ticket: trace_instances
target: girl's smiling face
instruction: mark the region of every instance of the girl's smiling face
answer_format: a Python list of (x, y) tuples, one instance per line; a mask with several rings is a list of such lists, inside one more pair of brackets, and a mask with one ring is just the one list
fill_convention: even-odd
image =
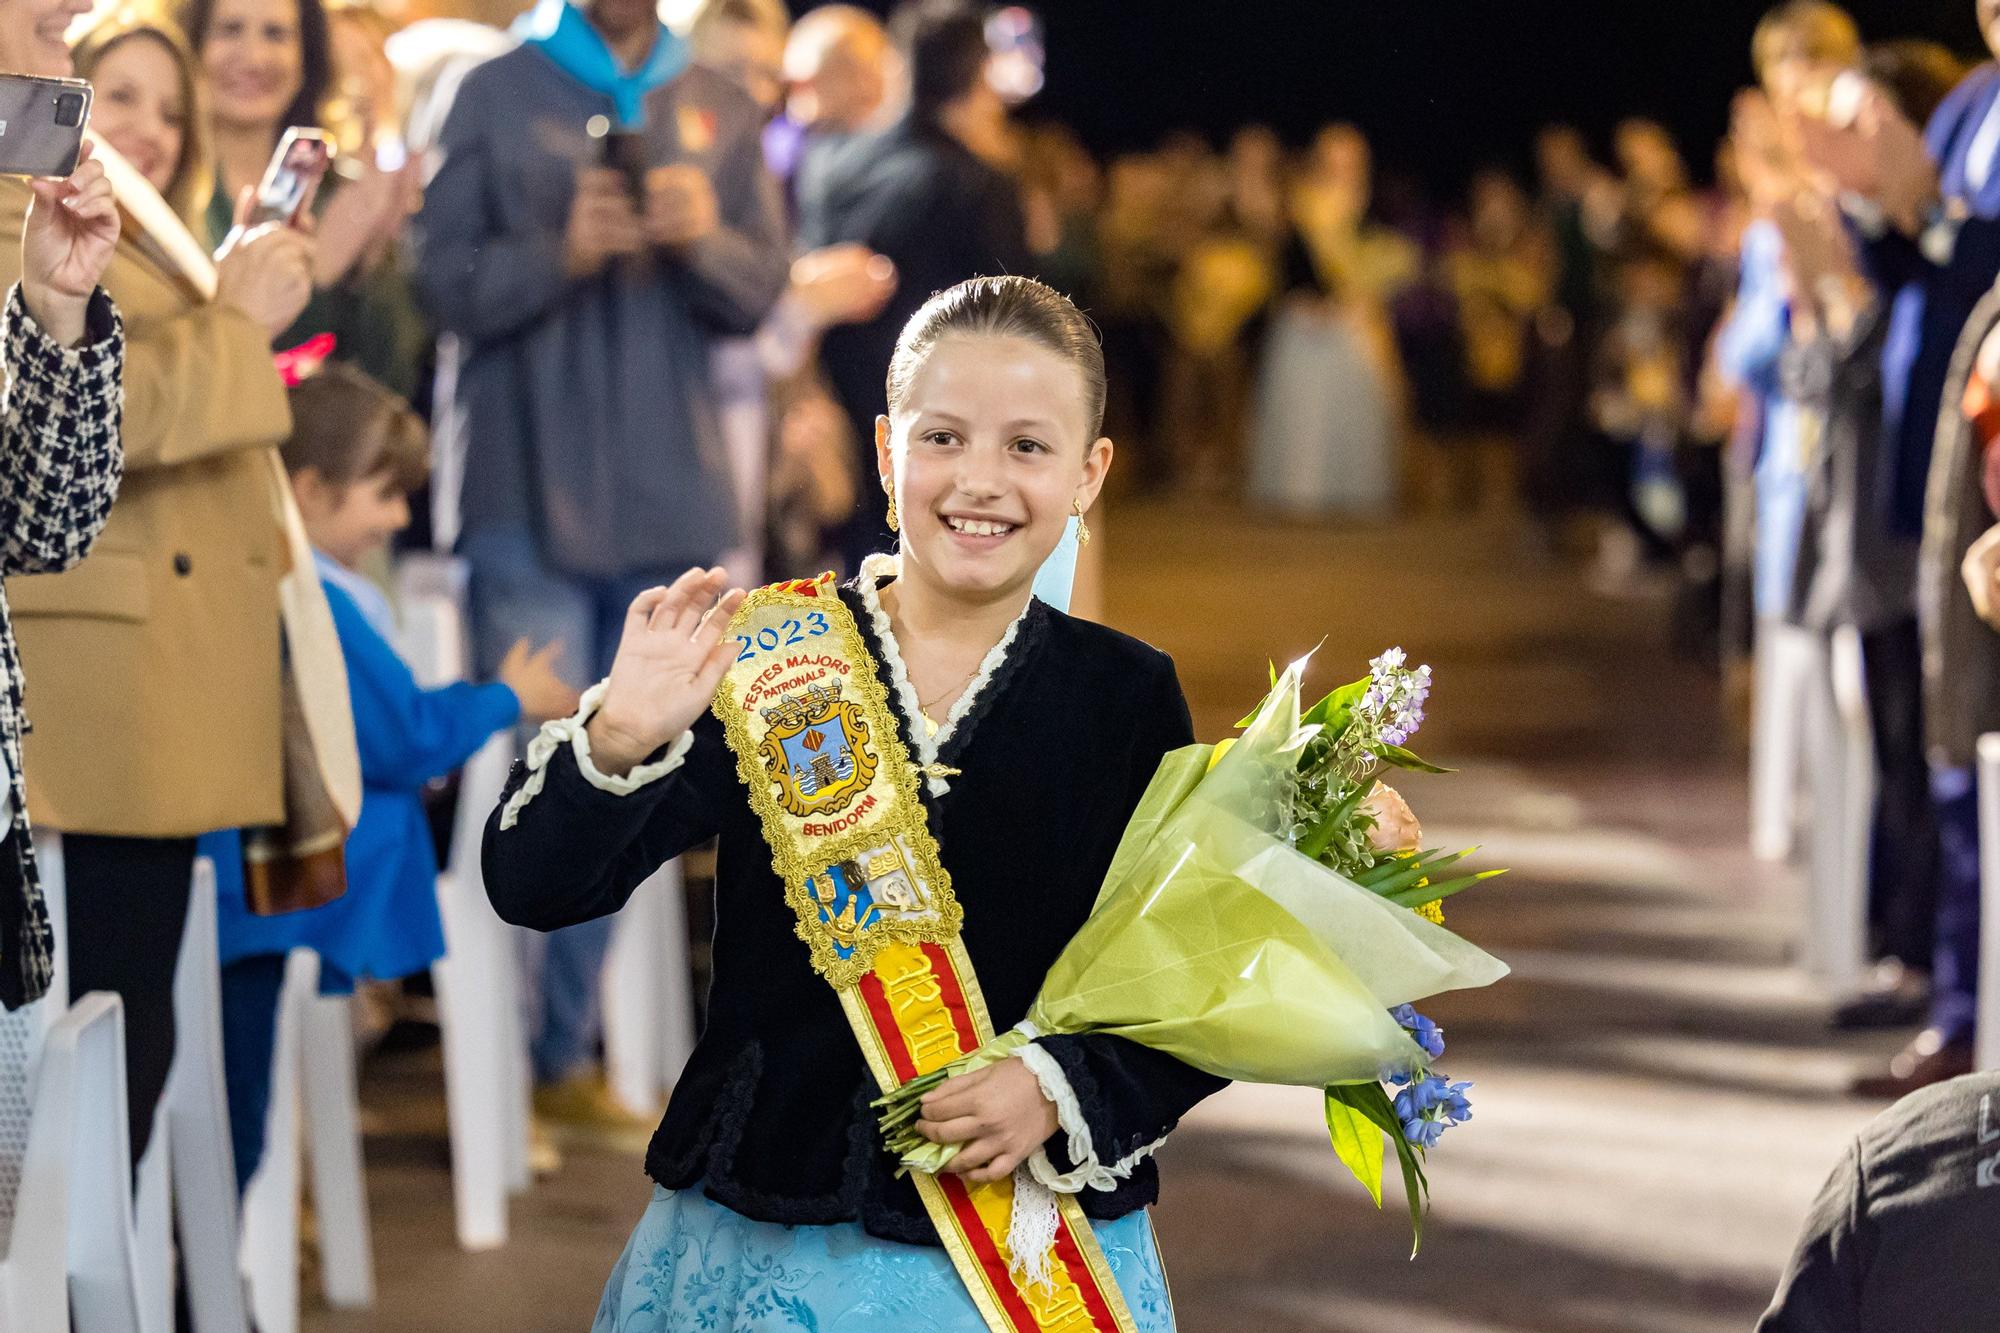
[(893, 482), (907, 577), (920, 577), (951, 596), (984, 602), (1024, 593), (1060, 539), (1075, 502), (1089, 509), (1103, 483), (1114, 450), (1109, 439), (1095, 438), (1084, 373), (1063, 355), (1031, 339), (1007, 335), (950, 333), (938, 339), (877, 431), (878, 465), (885, 484)]

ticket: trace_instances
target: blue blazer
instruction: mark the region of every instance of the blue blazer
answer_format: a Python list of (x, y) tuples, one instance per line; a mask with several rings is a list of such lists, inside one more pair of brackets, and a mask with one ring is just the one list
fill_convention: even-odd
[(1972, 71), (1939, 107), (1926, 130), (1926, 143), (1939, 171), (1943, 199), (1962, 205), (1968, 214), (1955, 230), (1938, 232), (1935, 245), (1922, 246), (1896, 231), (1862, 242), (1863, 263), (1890, 311), (1883, 357), (1884, 466), (1889, 470), (1878, 493), (1886, 497), (1892, 531), (1914, 538), (1921, 533), (1929, 460), (1950, 359), (1973, 307), (2000, 276), (2000, 162), (1995, 163), (1978, 191), (1969, 190), (1967, 165), (1972, 139), (2000, 96), (2000, 65), (1989, 62)]
[(242, 889), (240, 855), (228, 852), (236, 834), (211, 835), (202, 848), (217, 855), (220, 951), (223, 962), (305, 946), (321, 954), (323, 991), (349, 991), (356, 978), (394, 979), (422, 971), (445, 953), (436, 895), (437, 859), (420, 797), (423, 786), (461, 766), (493, 733), (519, 720), (519, 700), (505, 684), (456, 684), (425, 690), (352, 595), (332, 579), (322, 579), (347, 668), (364, 785), (361, 813), (346, 845), (347, 892), (321, 908), (269, 917), (250, 915)]

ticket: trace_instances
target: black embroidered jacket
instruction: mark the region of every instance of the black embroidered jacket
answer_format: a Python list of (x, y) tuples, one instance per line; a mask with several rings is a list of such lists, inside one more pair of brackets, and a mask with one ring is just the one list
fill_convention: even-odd
[[(27, 313), (17, 286), (9, 293), (0, 324), (8, 385), (0, 412), (0, 575), (61, 572), (81, 560), (106, 522), (123, 476), (121, 444), (123, 333), (116, 311), (101, 289), (90, 299), (82, 345), (67, 349), (50, 338)], [(54, 945), (30, 845), (21, 743), (25, 727), (23, 675), (3, 595), (0, 590), (0, 748), (6, 758), (13, 810), (9, 851), (0, 855), (0, 1003), (11, 1009), (41, 996), (48, 986)]]
[[(705, 713), (681, 768), (624, 796), (589, 782), (569, 744), (549, 758), (539, 791), (501, 817), (529, 774), (518, 765), (485, 837), (484, 866), (489, 895), (502, 918), (540, 929), (554, 929), (613, 911), (666, 859), (719, 834), (716, 928), (708, 1021), (647, 1154), (648, 1175), (670, 1189), (703, 1183), (708, 1196), (748, 1217), (793, 1225), (860, 1220), (873, 1235), (911, 1243), (939, 1243), (912, 1184), (896, 1178), (867, 1104), (878, 1094), (833, 991), (813, 970), (717, 721)], [(1056, 955), (1087, 916), (1126, 823), (1163, 755), (1193, 741), (1191, 721), (1170, 659), (1146, 644), (1031, 601), (1009, 649), (943, 742), (936, 759), (959, 772), (944, 795), (925, 790), (926, 813), (965, 916), (963, 935), (998, 1031), (1020, 1022)], [(1192, 1105), (1223, 1082), (1116, 1036), (1042, 1038), (1078, 1098), (1097, 1163), (1108, 1167), (1156, 1144)], [(1085, 1188), (1078, 1200), (1093, 1218), (1121, 1217), (1158, 1197), (1156, 1167), (1144, 1157), (1109, 1189)], [(893, 673), (861, 593), (843, 589), (894, 705)], [(1056, 1171), (1073, 1169), (1061, 1130), (1045, 1145)], [(913, 756), (908, 709), (897, 709)]]

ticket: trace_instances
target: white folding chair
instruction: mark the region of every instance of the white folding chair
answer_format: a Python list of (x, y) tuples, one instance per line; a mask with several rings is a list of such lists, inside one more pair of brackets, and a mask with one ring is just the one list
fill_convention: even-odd
[(37, 837), (38, 856), (56, 932), (56, 974), (48, 997), (0, 1018), (0, 1329), (24, 1333), (144, 1333), (131, 1189), (121, 1004), (113, 994), (93, 993), (69, 1005), (64, 957), (64, 884), (60, 838), (52, 834)]
[(678, 1078), (693, 1048), (695, 1024), (681, 864), (677, 859), (662, 867), (636, 890), (616, 920), (604, 983), (605, 1049), (608, 1082), (614, 1094), (631, 1112), (657, 1115), (664, 1095)]
[(299, 1323), (300, 1109), (297, 1095), (305, 1010), (318, 985), (318, 958), (310, 950), (294, 949), (288, 957), (279, 999), (263, 1155), (244, 1192), (241, 1268), (249, 1282), (251, 1307), (260, 1333), (296, 1333)]
[(1977, 770), (1981, 880), (1981, 931), (1979, 989), (1976, 1016), (1976, 1064), (1981, 1070), (2000, 1070), (2000, 733), (1990, 733), (1979, 738), (1977, 749)]
[(457, 1233), (462, 1247), (469, 1250), (493, 1249), (507, 1240), (507, 1197), (528, 1188), (528, 1068), (522, 1026), (515, 932), (496, 916), (486, 896), (479, 867), (480, 846), (487, 816), (497, 804), (513, 761), (514, 738), (504, 734), (491, 739), (464, 767), (448, 865), (439, 878), (438, 889), (448, 951), (434, 970), (444, 1051)]
[(1808, 759), (1811, 820), (1807, 862), (1810, 877), (1805, 962), (1830, 995), (1844, 999), (1858, 992), (1870, 962), (1868, 943), (1868, 877), (1876, 786), (1873, 734), (1867, 701), (1860, 635), (1853, 627), (1842, 627), (1815, 652), (1807, 682), (1804, 753)]
[(121, 1003), (115, 994), (92, 992), (44, 1027), (41, 1013), (25, 1011), (0, 1017), (0, 1327), (17, 1333), (136, 1332), (143, 1329), (128, 1161)]
[(1754, 664), (1755, 682), (1750, 761), (1750, 832), (1753, 854), (1772, 862), (1787, 860), (1796, 846), (1800, 787), (1812, 677), (1816, 671), (1816, 635), (1793, 626), (1762, 623), (1757, 631)]
[[(503, 734), (491, 739), (462, 769), (455, 824), (437, 889), (448, 952), (433, 970), (445, 1066), (456, 1227), (463, 1249), (493, 1249), (507, 1240), (507, 1198), (528, 1188), (529, 1078), (521, 1012), (516, 932), (498, 919), (487, 902), (479, 869), (479, 851), (487, 816), (498, 802), (515, 754), (514, 738)], [(398, 569), (400, 647), (421, 684), (432, 687), (467, 678), (471, 654), (465, 614), (467, 571), (462, 561), (446, 556), (407, 556)]]
[(369, 1309), (374, 1299), (372, 1246), (360, 1142), (353, 1028), (348, 997), (319, 995), (320, 959), (308, 949), (297, 949), (288, 957), (280, 997), (264, 1155), (244, 1194), (245, 1234), (239, 1261), (250, 1288), (261, 1333), (297, 1329), (301, 1294), (298, 1276), (301, 1157), (311, 1165), (322, 1296), (335, 1309)]
[(298, 1091), (307, 1135), (307, 1155), (311, 1168), (324, 1300), (334, 1309), (370, 1309), (375, 1293), (371, 1232), (361, 1146), (352, 999), (344, 995), (307, 994), (302, 1017)]
[[(200, 1333), (244, 1333), (247, 1317), (237, 1259), (237, 1200), (223, 1061), (215, 870), (208, 858), (198, 858), (192, 875), (189, 909), (175, 975), (175, 1053), (148, 1157), (164, 1142), (165, 1160), (142, 1168), (142, 1216), (149, 1220), (143, 1235), (156, 1240), (168, 1229), (152, 1190), (167, 1188), (179, 1227), (179, 1260), (185, 1275), (190, 1312)], [(165, 1278), (166, 1292), (152, 1291), (167, 1303), (167, 1328), (171, 1328), (171, 1265), (151, 1264), (154, 1284)]]

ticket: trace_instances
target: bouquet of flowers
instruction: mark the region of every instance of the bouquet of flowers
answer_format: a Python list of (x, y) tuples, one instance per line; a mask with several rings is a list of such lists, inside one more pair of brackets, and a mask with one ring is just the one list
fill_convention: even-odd
[(1421, 849), (1409, 807), (1374, 777), (1381, 765), (1441, 773), (1404, 747), (1421, 722), (1431, 676), (1393, 648), (1372, 662), (1370, 675), (1301, 710), (1302, 661), (1273, 676), (1271, 689), (1235, 739), (1166, 755), (1129, 823), (1089, 918), (1055, 962), (1025, 1022), (951, 1066), (911, 1081), (877, 1103), (887, 1144), (908, 1170), (937, 1172), (957, 1150), (925, 1140), (914, 1129), (922, 1097), (946, 1078), (1007, 1058), (1041, 1033), (1115, 1033), (1228, 1079), (1321, 1088), (1334, 1149), (1380, 1205), (1385, 1134), (1401, 1162), (1417, 1244), (1428, 1190), (1421, 1162), (1444, 1128), (1470, 1117), (1465, 1090), (1431, 1071), (1444, 1046), (1439, 1029), (1409, 1006), (1442, 991), (1487, 985), (1505, 975), (1505, 965), (1443, 928), (1441, 900), (1500, 872), (1444, 876), (1466, 854)]

